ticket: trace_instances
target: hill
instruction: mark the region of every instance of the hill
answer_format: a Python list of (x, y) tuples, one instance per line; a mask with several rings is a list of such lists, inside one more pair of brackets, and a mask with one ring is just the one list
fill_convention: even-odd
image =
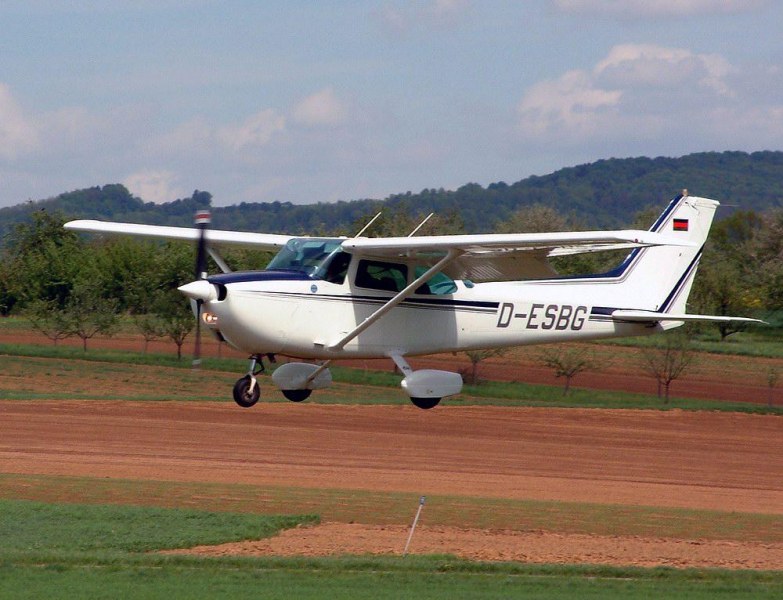
[[(322, 234), (352, 232), (357, 223), (382, 208), (420, 213), (459, 214), (468, 232), (490, 232), (517, 208), (538, 203), (546, 204), (591, 228), (618, 227), (627, 225), (639, 211), (651, 206), (658, 208), (685, 187), (697, 195), (715, 198), (727, 205), (720, 216), (725, 217), (735, 208), (759, 211), (783, 206), (783, 151), (700, 153), (679, 157), (609, 159), (559, 170), (549, 175), (529, 177), (515, 183), (496, 182), (485, 187), (471, 182), (453, 191), (429, 189), (392, 195), (384, 201), (368, 199), (296, 206), (287, 202), (247, 203), (213, 209), (214, 227), (252, 231)], [(156, 205), (135, 197), (122, 185), (110, 184), (61, 194), (57, 197), (0, 209), (0, 239), (4, 239), (15, 224), (26, 220), (35, 209), (59, 212), (71, 218), (86, 218), (188, 226), (195, 210), (210, 205), (212, 197), (208, 192), (195, 191), (191, 197)]]

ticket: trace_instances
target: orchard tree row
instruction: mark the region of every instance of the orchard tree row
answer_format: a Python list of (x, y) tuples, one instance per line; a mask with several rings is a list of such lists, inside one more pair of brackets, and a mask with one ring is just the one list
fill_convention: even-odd
[[(194, 278), (194, 248), (186, 243), (143, 241), (128, 237), (81, 236), (62, 228), (65, 218), (39, 210), (27, 221), (16, 226), (5, 245), (0, 266), (0, 315), (23, 315), (55, 343), (64, 337), (79, 336), (85, 346), (94, 335), (110, 335), (124, 318), (132, 321), (146, 341), (167, 336), (180, 347), (195, 324), (191, 308), (176, 288)], [(701, 261), (689, 304), (689, 312), (727, 315), (756, 316), (773, 322), (783, 302), (783, 209), (764, 212), (740, 211), (715, 224)], [(586, 228), (581, 223), (545, 205), (533, 205), (516, 211), (497, 228), (505, 232), (537, 232)], [(424, 218), (414, 210), (402, 206), (388, 212), (372, 226), (367, 235), (408, 235)], [(604, 256), (598, 254), (578, 255), (566, 261), (559, 260), (555, 265), (562, 274), (598, 272), (612, 268), (625, 254)], [(267, 264), (270, 254), (252, 250), (227, 250), (223, 256), (232, 270), (261, 269)], [(428, 220), (418, 234), (457, 234), (467, 230), (460, 214), (454, 212)], [(642, 214), (629, 226), (646, 229), (656, 215)], [(719, 325), (721, 340), (736, 330), (727, 325)], [(354, 224), (357, 232), (370, 216), (363, 214)]]

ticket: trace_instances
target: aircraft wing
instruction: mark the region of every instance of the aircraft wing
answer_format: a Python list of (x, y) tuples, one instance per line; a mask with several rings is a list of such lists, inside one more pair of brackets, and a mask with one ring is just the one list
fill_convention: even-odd
[(342, 243), (342, 248), (351, 253), (388, 259), (395, 257), (420, 257), (430, 261), (449, 252), (455, 252), (459, 255), (442, 271), (454, 279), (470, 279), (476, 282), (512, 280), (549, 277), (557, 274), (548, 262), (550, 257), (609, 250), (630, 249), (649, 246), (668, 245), (688, 246), (693, 244), (681, 237), (640, 230), (620, 230), (614, 231), (561, 232), (545, 233), (464, 235), (381, 238), (351, 238)]
[[(90, 220), (76, 220), (64, 224), (65, 228), (74, 231), (128, 235), (171, 240), (197, 241), (200, 233), (198, 229), (181, 227), (135, 224)], [(293, 236), (208, 229), (206, 233), (206, 239), (211, 244), (223, 244), (230, 245), (251, 246), (266, 250), (277, 250), (284, 246)]]

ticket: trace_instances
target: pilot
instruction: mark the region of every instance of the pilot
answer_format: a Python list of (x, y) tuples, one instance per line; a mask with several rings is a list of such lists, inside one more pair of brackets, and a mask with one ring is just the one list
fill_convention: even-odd
[(334, 256), (328, 266), (324, 278), (326, 281), (337, 284), (341, 284), (344, 282), (348, 269), (351, 257), (351, 254), (341, 251)]

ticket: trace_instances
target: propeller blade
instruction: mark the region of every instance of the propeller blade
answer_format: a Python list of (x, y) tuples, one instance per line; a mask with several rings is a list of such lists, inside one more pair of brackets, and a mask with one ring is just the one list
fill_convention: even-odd
[(201, 312), (203, 301), (197, 299), (196, 304), (196, 327), (194, 347), (194, 353), (192, 363), (192, 369), (197, 370), (200, 368), (201, 362)]
[(195, 280), (206, 279), (207, 271), (207, 258), (206, 235), (206, 231), (211, 221), (211, 213), (207, 210), (203, 210), (196, 213), (194, 223), (197, 229), (199, 229), (200, 233), (197, 245), (197, 250), (195, 270)]
[[(200, 232), (197, 247), (195, 271), (195, 277), (196, 281), (207, 279), (207, 256), (206, 231), (211, 221), (211, 213), (207, 210), (197, 211), (195, 216), (194, 223)], [(194, 347), (194, 355), (192, 363), (192, 368), (196, 370), (200, 368), (201, 360), (201, 321), (203, 300), (196, 298), (196, 327)]]

